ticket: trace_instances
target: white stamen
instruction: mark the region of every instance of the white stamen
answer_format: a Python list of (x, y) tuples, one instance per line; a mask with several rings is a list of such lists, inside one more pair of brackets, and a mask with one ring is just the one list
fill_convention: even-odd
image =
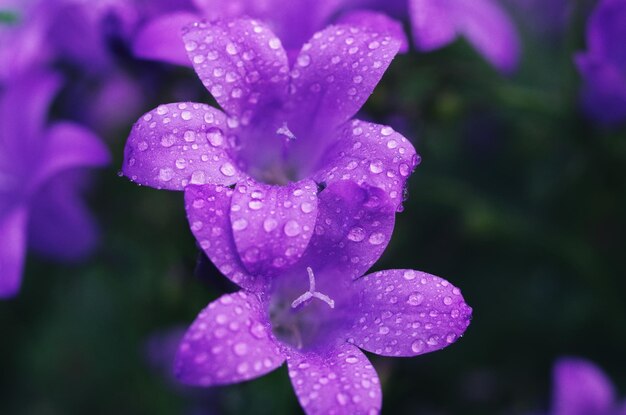
[(282, 135), (286, 136), (288, 140), (294, 140), (297, 138), (296, 137), (293, 133), (288, 127), (286, 121), (285, 123), (284, 121), (282, 126), (276, 130), (276, 133)]
[(313, 271), (310, 267), (307, 267), (307, 271), (309, 279), (309, 290), (300, 296), (292, 302), (291, 307), (294, 308), (298, 307), (302, 303), (306, 302), (312, 298), (317, 298), (326, 303), (332, 309), (334, 309), (335, 302), (328, 296), (315, 290), (315, 279)]

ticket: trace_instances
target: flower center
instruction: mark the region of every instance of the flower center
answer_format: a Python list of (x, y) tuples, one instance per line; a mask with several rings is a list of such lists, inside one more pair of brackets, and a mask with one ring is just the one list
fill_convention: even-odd
[[(316, 289), (315, 276), (311, 267), (306, 267), (310, 284), (306, 291), (290, 303), (284, 299), (295, 297), (293, 285), (303, 286), (300, 281), (289, 281), (288, 276), (282, 284), (293, 282), (288, 286), (282, 285), (275, 294), (270, 307), (270, 316), (273, 332), (280, 341), (298, 349), (303, 349), (313, 344), (321, 338), (320, 336), (328, 327), (332, 312), (335, 308), (335, 301), (325, 294)], [(316, 298), (320, 301), (312, 301)]]
[(307, 267), (307, 270), (309, 278), (309, 290), (292, 302), (291, 307), (295, 309), (302, 304), (308, 302), (313, 298), (317, 298), (326, 303), (333, 310), (335, 303), (330, 297), (315, 290), (315, 279), (313, 271), (310, 267)]

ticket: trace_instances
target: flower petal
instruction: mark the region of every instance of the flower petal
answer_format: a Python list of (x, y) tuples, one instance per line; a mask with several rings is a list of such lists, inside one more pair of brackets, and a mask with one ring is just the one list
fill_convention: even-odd
[(160, 16), (149, 22), (143, 26), (135, 38), (132, 46), (134, 55), (141, 58), (166, 62), (179, 65), (191, 66), (191, 62), (184, 47), (182, 36), (182, 29), (193, 22), (201, 20), (201, 16), (194, 13), (181, 11)]
[(268, 282), (262, 275), (250, 275), (245, 268), (241, 260), (235, 244), (230, 220), (231, 202), (233, 190), (222, 186), (207, 185), (203, 186), (189, 185), (185, 190), (185, 204), (190, 227), (200, 246), (217, 268), (228, 278), (243, 288), (255, 292), (263, 291)]
[(224, 295), (210, 304), (199, 315), (185, 335), (178, 350), (175, 365), (175, 374), (182, 382), (194, 385), (209, 386), (235, 383), (259, 377), (281, 366), (285, 359), (281, 353), (272, 334), (269, 319), (262, 303), (255, 295), (241, 291), (237, 293)]
[(123, 170), (124, 174), (132, 180), (140, 184), (171, 190), (182, 190), (188, 184), (203, 184), (207, 183), (229, 185), (234, 183), (242, 176), (229, 156), (228, 129), (225, 115), (220, 111), (205, 104), (189, 103), (173, 103), (160, 106), (144, 115), (134, 126), (126, 143)]
[(559, 360), (555, 366), (553, 376), (553, 390), (552, 415), (571, 415), (602, 414), (609, 413), (614, 401), (614, 388), (607, 376), (595, 365), (586, 360), (577, 358), (564, 358)]
[(110, 163), (110, 155), (106, 146), (94, 133), (79, 125), (69, 122), (57, 122), (50, 127), (46, 133), (45, 142), (42, 143), (44, 150), (41, 162), (33, 179), (34, 185), (40, 185), (62, 172), (70, 169), (86, 167), (100, 167)]
[(294, 349), (289, 350), (287, 357), (290, 378), (298, 399), (306, 414), (334, 414), (338, 415), (365, 414), (378, 414), (382, 405), (382, 393), (379, 379), (374, 368), (363, 353), (357, 348), (351, 345), (343, 343), (327, 350), (313, 351), (298, 351)]
[(458, 29), (479, 52), (497, 69), (505, 73), (511, 73), (517, 68), (520, 57), (520, 42), (516, 28), (511, 19), (500, 5), (492, 0), (475, 0), (471, 2), (459, 1), (458, 19), (457, 24)]
[[(318, 195), (318, 212), (315, 232), (300, 263), (304, 267), (310, 267), (323, 278), (329, 279), (338, 278), (347, 281), (360, 277), (377, 261), (391, 238), (395, 217), (395, 209), (384, 192), (378, 188), (361, 186), (349, 181), (339, 181), (330, 185)], [(307, 275), (303, 269), (300, 275)]]
[(19, 290), (22, 278), (22, 274), (26, 252), (26, 232), (27, 212), (25, 208), (17, 207), (0, 217), (0, 299), (10, 297), (16, 295)]
[(352, 10), (342, 15), (335, 23), (340, 24), (359, 27), (397, 38), (401, 43), (399, 50), (400, 53), (406, 53), (409, 47), (409, 43), (403, 27), (401, 23), (385, 14), (368, 10)]
[(357, 120), (354, 120), (340, 131), (340, 137), (335, 144), (329, 147), (319, 164), (320, 168), (314, 176), (316, 181), (330, 183), (339, 180), (351, 180), (359, 184), (365, 183), (371, 186), (377, 186), (384, 190), (396, 207), (400, 206), (403, 200), (403, 194), (407, 179), (420, 161), (411, 142), (389, 127)]
[(400, 41), (383, 33), (379, 33), (366, 29), (344, 25), (330, 26), (314, 35), (310, 41), (303, 46), (292, 72), (292, 94), (291, 103), (294, 113), (290, 126), (296, 137), (308, 138), (296, 140), (294, 150), (302, 154), (315, 154), (324, 148), (324, 138), (339, 125), (352, 117), (362, 106), (371, 94), (400, 48)]
[(431, 51), (442, 47), (454, 41), (457, 35), (453, 12), (451, 13), (451, 6), (449, 1), (417, 0), (409, 0), (409, 14), (411, 21), (414, 42), (417, 49), (423, 51)]
[(348, 341), (368, 351), (384, 356), (413, 356), (441, 349), (456, 341), (464, 333), (470, 322), (472, 309), (465, 303), (459, 289), (439, 277), (412, 270), (386, 270), (367, 275), (354, 282), (353, 287), (355, 309), (353, 322)]
[(259, 109), (284, 101), (288, 87), (288, 60), (280, 41), (267, 26), (250, 19), (238, 19), (230, 21), (211, 24), (199, 23), (189, 27), (183, 37), (187, 51), (195, 70), (205, 86), (229, 116), (239, 117), (238, 122), (246, 125)]
[(275, 275), (279, 271), (290, 267), (298, 261), (307, 247), (314, 230), (317, 216), (317, 184), (309, 179), (283, 186), (269, 185), (247, 180), (238, 183), (232, 198), (230, 217), (235, 243), (243, 263), (251, 274)]
[(626, 78), (615, 65), (608, 63), (605, 59), (597, 57), (589, 53), (585, 54), (580, 53), (575, 56), (575, 61), (580, 72), (585, 82), (582, 91), (582, 104), (587, 114), (598, 121), (609, 124), (617, 123), (626, 118)]
[(78, 194), (76, 179), (83, 179), (75, 172), (70, 172), (74, 177), (67, 174), (58, 175), (43, 186), (33, 199), (28, 228), (29, 237), (28, 242), (29, 246), (40, 253), (51, 258), (70, 261), (82, 259), (94, 250), (98, 240), (98, 230), (95, 222), (89, 210)]

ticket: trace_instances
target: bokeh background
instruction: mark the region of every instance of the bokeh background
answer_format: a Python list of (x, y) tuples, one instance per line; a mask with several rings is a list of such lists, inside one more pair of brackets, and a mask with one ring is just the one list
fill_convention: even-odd
[[(600, 125), (582, 115), (578, 101), (581, 82), (571, 55), (585, 47), (584, 26), (592, 2), (571, 2), (565, 14), (545, 15), (540, 5), (510, 8), (523, 37), (523, 59), (518, 73), (507, 78), (500, 75), (463, 41), (433, 53), (398, 56), (360, 116), (392, 125), (412, 140), (423, 160), (410, 180), (404, 212), (398, 215), (393, 241), (375, 268), (414, 268), (444, 277), (460, 288), (475, 312), (466, 336), (444, 351), (409, 359), (371, 357), (383, 384), (383, 414), (528, 414), (548, 411), (551, 394), (551, 368), (556, 358), (569, 354), (593, 359), (611, 376), (622, 396), (626, 396), (626, 217), (626, 127)], [(169, 371), (177, 340), (202, 308), (222, 293), (235, 290), (198, 251), (185, 218), (182, 194), (137, 186), (118, 176), (125, 139), (135, 119), (158, 104), (186, 99), (212, 102), (192, 70), (132, 59), (127, 49), (111, 41), (114, 56), (134, 82), (152, 85), (135, 106), (118, 122), (101, 130), (115, 158), (110, 167), (93, 173), (88, 196), (103, 232), (100, 247), (88, 261), (66, 266), (29, 254), (21, 295), (12, 300), (0, 302), (0, 414), (302, 414), (284, 367), (269, 375), (247, 383), (211, 389), (178, 386)], [(78, 119), (73, 89), (66, 87), (54, 102), (53, 116)], [(81, 88), (98, 87), (87, 77)]]

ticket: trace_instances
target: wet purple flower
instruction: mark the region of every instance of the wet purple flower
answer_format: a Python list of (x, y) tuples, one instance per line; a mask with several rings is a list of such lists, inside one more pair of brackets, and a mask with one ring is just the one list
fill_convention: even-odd
[[(280, 41), (268, 28), (252, 20), (243, 19), (213, 25), (197, 24), (184, 37), (186, 49), (201, 80), (226, 113), (205, 104), (187, 102), (162, 105), (142, 117), (135, 125), (126, 144), (123, 172), (126, 176), (140, 184), (172, 190), (183, 190), (190, 184), (236, 185), (235, 202), (242, 207), (234, 213), (233, 226), (264, 239), (255, 256), (249, 252), (251, 238), (237, 238), (237, 246), (244, 257), (253, 256), (274, 262), (278, 268), (290, 266), (301, 257), (315, 228), (318, 207), (317, 188), (343, 179), (376, 186), (385, 191), (398, 209), (401, 205), (406, 181), (418, 161), (412, 144), (390, 127), (351, 119), (368, 97), (398, 50), (399, 40), (344, 25), (332, 26), (314, 35), (310, 42), (305, 44), (291, 69)], [(283, 245), (282, 229), (293, 235), (288, 246)], [(276, 205), (264, 204), (258, 195), (277, 200)], [(282, 253), (287, 246), (289, 254)]]
[(60, 121), (46, 127), (46, 117), (50, 102), (61, 81), (53, 74), (38, 72), (14, 79), (4, 87), (0, 96), (0, 297), (10, 297), (19, 290), (27, 244), (42, 254), (58, 259), (69, 260), (83, 258), (96, 244), (96, 229), (89, 213), (78, 195), (79, 183), (71, 173), (79, 168), (101, 166), (109, 161), (108, 152), (98, 138), (77, 124)]
[(264, 22), (280, 38), (289, 58), (295, 58), (303, 44), (315, 33), (331, 23), (343, 23), (364, 28), (371, 28), (377, 32), (392, 35), (403, 42), (401, 49), (406, 50), (406, 42), (401, 24), (381, 14), (365, 11), (358, 11), (346, 14), (340, 20), (332, 20), (349, 3), (344, 0), (327, 0), (323, 1), (293, 0), (286, 2), (282, 0), (194, 0), (195, 11), (179, 11), (162, 15), (146, 24), (136, 37), (134, 44), (134, 50), (137, 56), (145, 58), (159, 60), (182, 65), (189, 65), (188, 57), (181, 45), (181, 29), (193, 22), (204, 20), (211, 22), (223, 19), (228, 20), (243, 17), (251, 17)]
[(594, 364), (586, 360), (578, 358), (562, 358), (555, 364), (553, 376), (553, 398), (551, 415), (626, 415), (626, 402), (618, 403), (616, 399), (613, 385), (601, 369)]
[(626, 2), (619, 0), (603, 0), (598, 3), (587, 24), (587, 51), (576, 55), (575, 59), (576, 63), (585, 83), (582, 94), (584, 108), (591, 117), (601, 122), (610, 123), (620, 122), (626, 120), (626, 49), (624, 45), (626, 41)]
[[(281, 206), (280, 198), (264, 189), (231, 189), (220, 185), (188, 186), (185, 195), (188, 218), (196, 239), (221, 272), (244, 289), (236, 293), (224, 295), (201, 312), (180, 345), (175, 366), (176, 374), (183, 383), (206, 386), (228, 384), (260, 377), (287, 362), (292, 383), (301, 404), (307, 414), (334, 414), (377, 413), (381, 407), (381, 388), (377, 374), (361, 349), (384, 356), (409, 357), (441, 349), (456, 341), (465, 331), (471, 319), (471, 309), (464, 301), (459, 290), (443, 279), (413, 270), (385, 270), (363, 276), (385, 249), (393, 229), (395, 204), (382, 189), (338, 180), (319, 193), (318, 219), (311, 240), (299, 261), (277, 272), (273, 263), (256, 258), (256, 251), (241, 257), (237, 245), (244, 234), (253, 250), (266, 242), (265, 233), (274, 232), (276, 220), (271, 208)], [(239, 211), (248, 210), (253, 200), (266, 206), (264, 228), (257, 231), (244, 229)], [(289, 225), (278, 231), (284, 247), (289, 247), (298, 235), (292, 235)], [(294, 205), (300, 202), (299, 187), (288, 188)], [(260, 193), (257, 200), (247, 198), (250, 190)], [(249, 271), (251, 261), (259, 264), (254, 273)]]

